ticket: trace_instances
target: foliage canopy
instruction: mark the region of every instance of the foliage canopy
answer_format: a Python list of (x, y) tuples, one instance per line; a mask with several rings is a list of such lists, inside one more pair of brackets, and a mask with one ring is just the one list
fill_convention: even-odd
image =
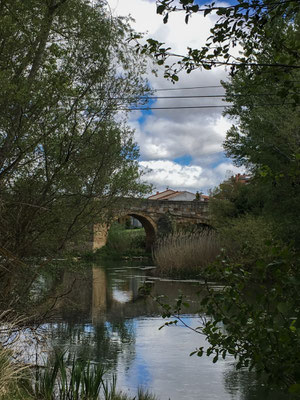
[(83, 0), (8, 0), (0, 3), (0, 81), (0, 130), (1, 246), (17, 255), (23, 255), (34, 251), (55, 251), (63, 247), (68, 240), (103, 217), (103, 212), (121, 196), (136, 196), (148, 189), (141, 183), (137, 161), (139, 153), (132, 132), (126, 124), (126, 116), (118, 114), (120, 99), (128, 105), (138, 102), (139, 96), (147, 91), (142, 75), (145, 70), (145, 59), (135, 54), (125, 39), (132, 33), (127, 19), (111, 17), (105, 2), (99, 1), (91, 3)]

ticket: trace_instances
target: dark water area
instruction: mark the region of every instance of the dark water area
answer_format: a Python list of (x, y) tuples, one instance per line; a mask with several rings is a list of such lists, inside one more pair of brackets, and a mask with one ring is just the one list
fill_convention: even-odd
[(40, 276), (35, 286), (35, 296), (42, 296), (46, 289), (51, 292), (51, 297), (56, 299), (51, 319), (42, 326), (45, 340), (30, 346), (33, 361), (43, 363), (57, 350), (66, 351), (66, 356), (71, 364), (73, 357), (87, 359), (94, 363), (102, 363), (107, 369), (107, 378), (117, 375), (117, 386), (125, 392), (136, 395), (138, 387), (142, 387), (157, 395), (160, 400), (199, 400), (280, 400), (289, 398), (282, 394), (274, 392), (256, 382), (254, 374), (246, 371), (235, 371), (235, 359), (229, 358), (212, 363), (213, 357), (191, 357), (190, 353), (200, 346), (208, 347), (204, 336), (191, 331), (180, 323), (159, 329), (167, 321), (161, 318), (161, 308), (153, 298), (141, 296), (139, 289), (146, 283), (150, 286), (152, 296), (166, 295), (171, 303), (176, 299), (179, 293), (185, 294), (190, 305), (183, 317), (183, 322), (194, 328), (201, 326), (203, 315), (198, 315), (200, 282), (194, 281), (183, 281), (161, 280), (151, 276), (151, 269), (140, 262), (111, 262), (100, 265), (88, 266), (84, 272), (63, 272), (58, 278), (48, 274)]

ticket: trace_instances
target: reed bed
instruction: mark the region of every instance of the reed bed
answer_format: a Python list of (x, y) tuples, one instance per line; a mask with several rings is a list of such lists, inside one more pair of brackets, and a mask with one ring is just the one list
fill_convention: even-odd
[(178, 232), (164, 237), (158, 240), (153, 251), (153, 258), (158, 268), (157, 269), (158, 274), (176, 277), (189, 277), (200, 274), (203, 269), (210, 263), (213, 262), (220, 253), (221, 247), (220, 241), (216, 233), (212, 231), (202, 231), (200, 232), (188, 233)]
[(67, 365), (63, 354), (56, 354), (54, 361), (45, 367), (37, 371), (34, 388), (33, 399), (40, 400), (157, 400), (156, 396), (140, 388), (137, 395), (133, 397), (116, 389), (116, 377), (113, 376), (112, 381), (108, 382), (105, 378), (105, 370), (101, 365), (92, 363), (81, 359), (74, 360), (71, 366)]

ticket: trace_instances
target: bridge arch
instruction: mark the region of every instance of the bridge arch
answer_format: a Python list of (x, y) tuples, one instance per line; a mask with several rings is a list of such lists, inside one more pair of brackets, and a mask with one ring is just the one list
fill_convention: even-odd
[(146, 237), (146, 251), (150, 251), (155, 241), (157, 229), (157, 225), (156, 224), (151, 217), (144, 215), (141, 213), (131, 212), (129, 212), (121, 216), (131, 216), (137, 219), (142, 225), (145, 231)]
[[(131, 216), (139, 220), (143, 227), (145, 231), (146, 237), (146, 250), (150, 251), (155, 241), (157, 230), (157, 226), (153, 219), (148, 216), (138, 212), (132, 212), (128, 211), (130, 212), (123, 213), (116, 216), (115, 219), (116, 220), (123, 217)], [(92, 249), (96, 250), (106, 245), (107, 237), (108, 232), (111, 224), (95, 224), (93, 230), (93, 234)]]

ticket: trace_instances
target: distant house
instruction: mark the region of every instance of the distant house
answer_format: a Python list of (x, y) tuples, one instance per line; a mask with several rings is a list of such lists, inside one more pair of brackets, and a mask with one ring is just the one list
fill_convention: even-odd
[[(147, 198), (150, 200), (159, 200), (184, 201), (191, 201), (196, 200), (196, 194), (188, 191), (177, 191), (170, 189), (167, 188), (166, 190), (162, 192), (158, 192), (155, 194)], [(199, 201), (206, 201), (206, 197), (208, 200), (208, 196), (202, 195), (201, 193)]]
[(205, 201), (205, 202), (209, 201), (209, 198), (211, 198), (207, 195), (200, 194), (200, 201)]
[(231, 180), (237, 183), (238, 182), (244, 184), (246, 184), (250, 182), (251, 177), (249, 175), (243, 174), (237, 173), (239, 174), (235, 174), (237, 175), (231, 177)]

